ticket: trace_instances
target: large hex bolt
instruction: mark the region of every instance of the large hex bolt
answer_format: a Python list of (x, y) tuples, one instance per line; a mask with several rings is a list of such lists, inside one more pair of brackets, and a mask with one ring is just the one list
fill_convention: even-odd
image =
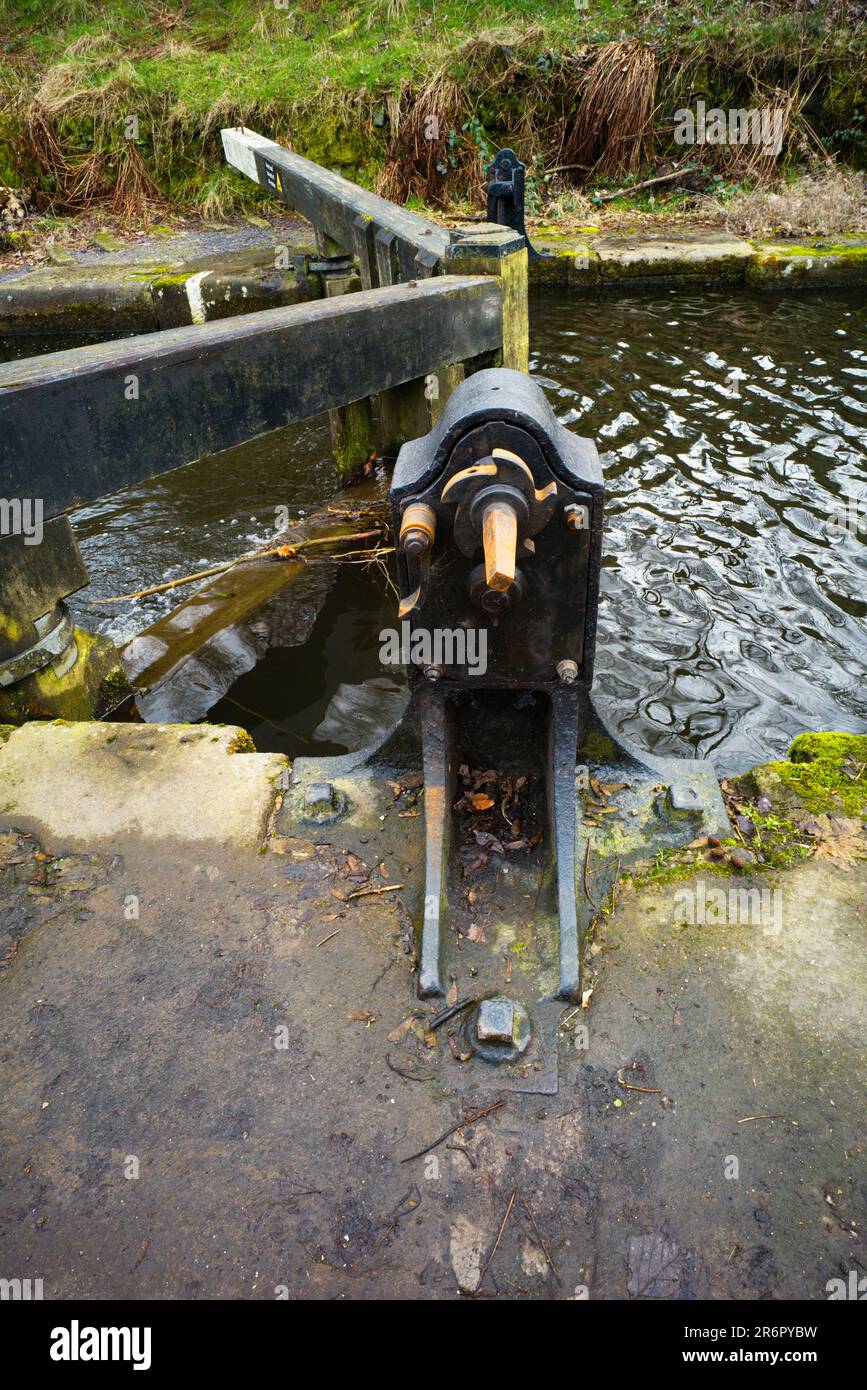
[(523, 1006), (504, 996), (495, 996), (481, 1001), (471, 1021), (470, 1028), (470, 1040), (474, 1051), (489, 1062), (515, 1061), (525, 1050), (530, 1040), (531, 1032), (529, 1017)]
[(476, 1026), (476, 1035), (479, 1042), (508, 1047), (512, 1047), (514, 1042), (513, 1036), (515, 1015), (513, 1002), (507, 998), (500, 997), (481, 1001)]

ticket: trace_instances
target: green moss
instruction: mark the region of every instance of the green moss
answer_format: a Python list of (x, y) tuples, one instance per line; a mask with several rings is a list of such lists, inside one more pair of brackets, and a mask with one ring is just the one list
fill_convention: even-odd
[(613, 740), (599, 729), (591, 729), (585, 736), (579, 749), (579, 754), (583, 755), (588, 764), (603, 764), (615, 756), (616, 750)]
[(642, 887), (650, 884), (661, 886), (681, 882), (692, 878), (698, 873), (705, 873), (719, 876), (728, 877), (732, 874), (732, 867), (725, 862), (715, 863), (698, 856), (685, 858), (692, 852), (680, 849), (660, 851), (650, 866), (633, 875), (634, 887)]
[(750, 844), (750, 849), (756, 854), (760, 865), (774, 869), (787, 869), (812, 853), (813, 841), (792, 820), (770, 814), (762, 815), (753, 808), (749, 814), (757, 829), (757, 836)]
[(231, 754), (254, 753), (257, 751), (253, 739), (247, 731), (238, 729), (227, 750)]
[(800, 734), (791, 744), (788, 763), (768, 764), (777, 771), (785, 787), (798, 798), (808, 810), (820, 813), (840, 808), (848, 815), (857, 816), (867, 808), (867, 736), (833, 732)]
[[(750, 807), (749, 813), (758, 831), (749, 846), (763, 864), (773, 868), (786, 868), (811, 854), (815, 841), (803, 826), (810, 819), (824, 814), (857, 818), (867, 813), (867, 736), (830, 732), (801, 734), (792, 742), (789, 761), (777, 761), (760, 765), (733, 781), (734, 790)], [(763, 797), (770, 805), (770, 810), (760, 813), (755, 806)]]
[(100, 718), (130, 689), (113, 644), (107, 639), (76, 628), (74, 634), (78, 654), (74, 664), (63, 676), (57, 677), (49, 665), (13, 686), (0, 690), (0, 719), (20, 724), (32, 719), (50, 719), (61, 716), (74, 721)]

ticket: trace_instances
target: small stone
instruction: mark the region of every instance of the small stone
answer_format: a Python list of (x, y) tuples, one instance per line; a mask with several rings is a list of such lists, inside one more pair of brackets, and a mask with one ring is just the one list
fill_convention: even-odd
[(487, 1243), (487, 1238), (484, 1232), (470, 1223), (468, 1219), (461, 1214), (450, 1229), (450, 1255), (451, 1263), (459, 1289), (465, 1293), (475, 1293), (481, 1281), (481, 1267)]

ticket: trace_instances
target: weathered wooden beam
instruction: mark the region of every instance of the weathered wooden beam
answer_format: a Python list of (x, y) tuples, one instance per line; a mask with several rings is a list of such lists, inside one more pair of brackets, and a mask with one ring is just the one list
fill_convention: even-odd
[(343, 251), (358, 257), (364, 288), (428, 276), (436, 272), (439, 263), (447, 257), (452, 239), (449, 231), (383, 198), (245, 128), (225, 128), (221, 133), (226, 161), (308, 220), (317, 230), (328, 235)]
[(494, 279), (445, 275), (411, 284), (375, 290), (21, 360), (0, 366), (0, 496), (41, 498), (46, 518), (261, 434), (501, 347), (503, 291)]

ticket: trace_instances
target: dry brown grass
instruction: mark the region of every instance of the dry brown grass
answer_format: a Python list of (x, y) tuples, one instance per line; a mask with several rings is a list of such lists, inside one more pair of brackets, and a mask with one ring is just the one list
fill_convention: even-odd
[(377, 183), (377, 192), (393, 201), (403, 203), (410, 197), (417, 197), (434, 207), (443, 207), (446, 202), (446, 184), (450, 171), (449, 154), (455, 157), (456, 147), (449, 145), (450, 132), (459, 128), (462, 118), (463, 94), (459, 84), (442, 73), (437, 73), (416, 96), (405, 88), (389, 112), (391, 136), (389, 153)]
[(850, 232), (867, 232), (867, 181), (863, 174), (848, 173), (829, 165), (803, 177), (797, 184), (760, 188), (737, 194), (725, 208), (708, 200), (715, 211), (723, 214), (728, 229), (749, 237), (795, 237), (832, 236)]
[(466, 41), (420, 90), (406, 83), (387, 106), (391, 142), (376, 191), (399, 203), (416, 196), (433, 208), (446, 208), (454, 199), (484, 199), (485, 173), (479, 149), (468, 126), (482, 101), (494, 109), (502, 99), (505, 126), (506, 97), (520, 92), (519, 117), (509, 120), (508, 139), (519, 148), (526, 163), (554, 136), (539, 120), (540, 102), (547, 80), (534, 61), (543, 35), (542, 27), (532, 25), (520, 30), (505, 29), (485, 30)]
[(559, 163), (579, 165), (589, 173), (619, 177), (637, 172), (651, 137), (658, 68), (652, 48), (635, 38), (609, 43), (596, 50), (581, 86), (577, 109), (563, 140)]
[[(57, 210), (76, 213), (103, 202), (124, 220), (132, 220), (150, 204), (159, 205), (161, 198), (133, 140), (125, 138), (124, 118), (135, 114), (142, 123), (149, 119), (133, 70), (124, 67), (101, 86), (82, 85), (79, 72), (73, 64), (63, 63), (48, 69), (27, 110), (27, 143), (31, 162), (42, 177), (50, 179), (55, 187), (50, 201)], [(68, 118), (91, 125), (91, 150), (83, 152), (69, 132)], [(79, 49), (98, 63), (104, 51), (103, 43), (80, 44)]]

